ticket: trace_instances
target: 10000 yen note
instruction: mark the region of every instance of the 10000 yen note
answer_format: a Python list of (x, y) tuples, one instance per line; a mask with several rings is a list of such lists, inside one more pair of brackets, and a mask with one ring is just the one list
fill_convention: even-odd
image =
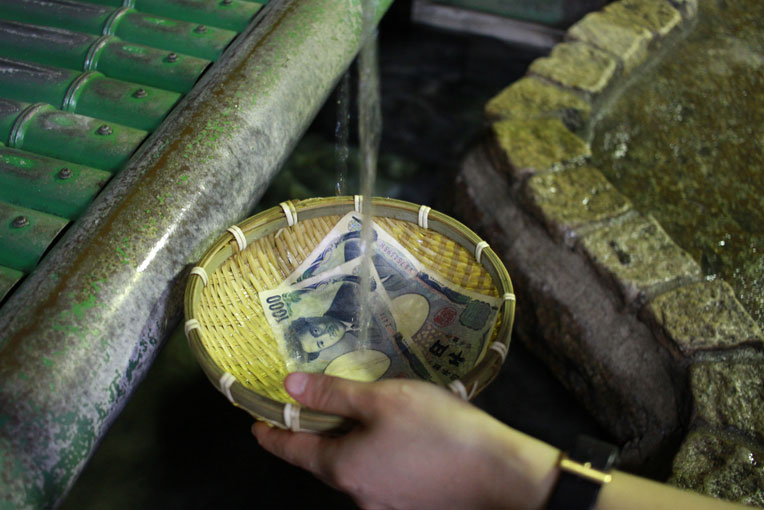
[[(477, 363), (484, 353), (493, 330), (500, 299), (470, 291), (452, 283), (424, 266), (383, 229), (374, 223), (373, 265), (392, 304), (392, 311), (401, 334), (412, 342), (411, 349), (425, 357), (429, 368), (437, 372), (439, 381), (444, 382), (459, 378)], [(295, 271), (287, 281), (296, 281), (313, 276), (359, 256), (361, 218), (358, 213), (352, 212), (344, 216), (319, 245)]]
[(360, 259), (356, 258), (350, 262), (295, 284), (261, 292), (259, 297), (283, 354), (289, 371), (320, 372), (352, 379), (370, 381), (385, 377), (413, 377), (428, 380), (434, 380), (427, 368), (410, 350), (406, 339), (399, 333), (391, 307), (378, 279), (372, 279), (368, 306), (372, 309), (368, 349), (359, 349), (359, 318), (361, 294), (359, 271)]

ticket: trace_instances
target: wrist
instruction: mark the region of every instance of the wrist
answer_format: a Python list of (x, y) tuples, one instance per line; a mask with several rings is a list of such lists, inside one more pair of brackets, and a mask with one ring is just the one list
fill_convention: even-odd
[(543, 509), (559, 476), (558, 460), (561, 452), (548, 444), (512, 429), (504, 426), (500, 447), (494, 450), (499, 471), (494, 479), (494, 488), (488, 492), (491, 498), (486, 506), (493, 508), (516, 508)]

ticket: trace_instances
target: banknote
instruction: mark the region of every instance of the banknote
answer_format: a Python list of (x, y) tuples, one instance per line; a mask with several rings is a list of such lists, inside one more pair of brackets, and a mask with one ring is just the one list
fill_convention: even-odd
[[(402, 337), (410, 341), (410, 348), (426, 361), (427, 368), (436, 372), (441, 383), (461, 377), (481, 359), (485, 352), (494, 326), (501, 299), (474, 292), (451, 283), (441, 276), (425, 267), (386, 231), (375, 224), (372, 257), (373, 267), (391, 304), (393, 315)], [(319, 245), (293, 273), (287, 281), (296, 281), (313, 277), (359, 256), (361, 217), (358, 213), (352, 212), (344, 216)]]
[[(371, 280), (368, 295), (361, 292), (359, 272), (360, 257), (296, 283), (260, 293), (259, 297), (283, 355), (289, 371), (319, 372), (357, 380), (372, 381), (382, 378), (397, 377), (417, 378), (435, 382), (434, 375), (424, 363), (410, 348), (410, 340), (403, 338), (396, 323), (389, 298), (383, 291), (382, 283), (375, 274)], [(368, 348), (359, 349), (359, 319), (361, 302), (366, 296), (370, 313)]]

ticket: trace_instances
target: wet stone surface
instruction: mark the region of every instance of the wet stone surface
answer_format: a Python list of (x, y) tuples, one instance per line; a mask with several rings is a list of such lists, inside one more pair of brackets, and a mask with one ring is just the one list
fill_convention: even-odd
[(570, 28), (567, 35), (571, 38), (589, 43), (596, 47), (614, 54), (621, 60), (622, 64), (627, 72), (645, 61), (648, 53), (648, 46), (653, 37), (653, 33), (645, 27), (630, 20), (619, 17), (607, 12), (596, 12), (590, 14)]
[(721, 280), (699, 282), (681, 287), (656, 297), (647, 305), (646, 310), (650, 320), (660, 328), (660, 334), (669, 345), (669, 349), (688, 356), (701, 350), (731, 348), (750, 343), (764, 347), (764, 338), (760, 329), (736, 298), (732, 289), (727, 283)]
[(698, 430), (689, 435), (674, 460), (673, 474), (668, 483), (682, 488), (745, 504), (764, 507), (764, 448), (742, 442), (738, 438), (714, 431)]
[(759, 441), (764, 441), (764, 360), (747, 362), (735, 362), (697, 363), (690, 368), (690, 377), (696, 417), (711, 425), (721, 428), (732, 427)]
[(493, 99), (487, 103), (485, 110), (488, 117), (521, 120), (549, 118), (558, 118), (570, 129), (575, 130), (582, 126), (589, 119), (591, 108), (589, 103), (573, 92), (534, 77), (524, 77), (506, 88)]
[(496, 142), (494, 149), (500, 152), (499, 159), (508, 164), (507, 170), (516, 178), (557, 167), (564, 163), (579, 160), (590, 155), (589, 145), (569, 131), (561, 121), (556, 119), (543, 119), (522, 121), (508, 120), (496, 122), (492, 126)]
[(533, 62), (529, 68), (530, 72), (544, 77), (568, 87), (578, 89), (591, 94), (598, 94), (603, 92), (614, 77), (617, 70), (617, 61), (611, 54), (582, 42), (569, 42), (556, 45), (552, 51), (549, 57), (541, 58)]
[(681, 15), (667, 0), (622, 0), (609, 5), (603, 10), (607, 13), (622, 19), (627, 22), (644, 26), (653, 32), (661, 36), (665, 36), (682, 21)]
[(619, 190), (632, 200), (636, 209), (654, 216), (677, 243), (690, 253), (708, 275), (720, 276), (731, 284), (738, 298), (760, 327), (764, 327), (764, 196), (764, 154), (761, 127), (764, 123), (764, 29), (764, 2), (753, 0), (719, 2), (701, 1), (698, 23), (691, 33), (627, 90), (597, 124), (592, 142), (593, 162)]
[(583, 250), (598, 270), (612, 279), (627, 302), (631, 302), (645, 295), (659, 292), (664, 287), (678, 281), (700, 278), (700, 268), (686, 253), (677, 246), (653, 218), (636, 215), (621, 222), (615, 223), (584, 236), (581, 243)]
[(586, 166), (557, 173), (534, 175), (527, 182), (525, 193), (526, 198), (550, 231), (559, 239), (564, 239), (575, 235), (575, 231), (583, 226), (622, 214), (630, 209), (630, 202), (613, 187), (596, 168)]

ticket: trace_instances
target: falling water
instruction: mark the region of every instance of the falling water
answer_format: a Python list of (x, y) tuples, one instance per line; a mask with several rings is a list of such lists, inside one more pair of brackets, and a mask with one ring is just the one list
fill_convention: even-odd
[(371, 319), (370, 306), (365, 306), (369, 301), (369, 294), (372, 244), (373, 238), (371, 201), (376, 175), (378, 151), (381, 133), (381, 116), (376, 31), (373, 26), (376, 13), (376, 1), (363, 0), (363, 33), (364, 40), (358, 62), (359, 84), (358, 102), (359, 114), (359, 130), (361, 161), (361, 174), (362, 216), (361, 245), (362, 259), (360, 267), (361, 275), (361, 299), (359, 348), (364, 349), (369, 346), (369, 328)]
[(338, 197), (346, 194), (346, 184), (348, 168), (349, 148), (349, 131), (350, 115), (349, 111), (350, 93), (350, 73), (346, 72), (341, 79), (337, 93), (337, 118), (335, 130), (335, 153), (337, 180), (335, 190)]

